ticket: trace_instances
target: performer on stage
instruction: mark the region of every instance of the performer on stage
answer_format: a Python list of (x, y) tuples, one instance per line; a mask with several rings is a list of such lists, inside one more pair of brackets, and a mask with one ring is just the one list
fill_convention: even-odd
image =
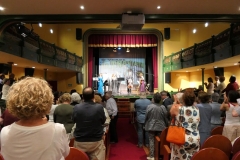
[(143, 78), (142, 80), (141, 78), (139, 88), (140, 93), (143, 92), (147, 91), (146, 90), (146, 83)]
[(98, 94), (99, 92), (102, 96), (104, 94), (103, 87), (103, 79), (102, 74), (99, 74), (98, 81)]
[(133, 82), (131, 78), (130, 77), (127, 81), (127, 90), (128, 94), (131, 94), (131, 90), (133, 87)]
[(117, 94), (117, 83), (118, 83), (116, 74), (112, 74), (112, 93), (113, 95)]

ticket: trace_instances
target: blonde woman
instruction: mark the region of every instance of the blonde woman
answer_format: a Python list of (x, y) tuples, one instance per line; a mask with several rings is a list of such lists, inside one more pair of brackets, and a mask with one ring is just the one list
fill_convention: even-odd
[(64, 126), (61, 124), (49, 122), (44, 118), (50, 111), (53, 100), (52, 90), (50, 88), (47, 82), (44, 80), (36, 78), (28, 77), (12, 85), (7, 96), (7, 104), (9, 112), (13, 115), (20, 119), (20, 120), (10, 125), (3, 128), (1, 132), (1, 154), (3, 155), (4, 159), (15, 160), (15, 159), (22, 160), (28, 159), (35, 160), (51, 159), (52, 160), (63, 160), (69, 153), (68, 138)]

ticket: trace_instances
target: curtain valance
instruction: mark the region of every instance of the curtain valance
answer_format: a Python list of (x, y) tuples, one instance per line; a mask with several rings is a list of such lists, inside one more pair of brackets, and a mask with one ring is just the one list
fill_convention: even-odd
[(156, 47), (157, 45), (157, 38), (155, 35), (151, 34), (92, 34), (94, 35), (90, 35), (88, 39), (88, 47)]

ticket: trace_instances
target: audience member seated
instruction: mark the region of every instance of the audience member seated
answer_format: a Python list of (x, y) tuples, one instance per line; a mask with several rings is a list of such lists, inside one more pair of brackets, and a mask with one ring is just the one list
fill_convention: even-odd
[(76, 92), (75, 92), (71, 94), (71, 105), (74, 106), (80, 103), (81, 101), (81, 99), (80, 95)]
[(224, 102), (221, 105), (220, 110), (225, 111), (226, 111), (226, 117), (223, 130), (223, 135), (227, 137), (231, 142), (235, 139), (240, 136), (240, 128), (239, 117), (234, 117), (233, 118), (232, 113), (235, 108), (237, 109), (239, 106), (237, 102), (237, 99), (240, 98), (239, 93), (236, 91), (232, 90), (228, 92), (228, 97), (225, 96), (224, 98)]
[(211, 123), (211, 130), (216, 127), (219, 126), (221, 126), (222, 122), (221, 115), (222, 115), (222, 111), (220, 109), (221, 104), (219, 103), (218, 102), (219, 98), (219, 94), (215, 92), (215, 93), (212, 94), (211, 98), (212, 102), (210, 104), (212, 108)]
[(49, 113), (53, 100), (52, 92), (47, 82), (41, 79), (28, 77), (16, 83), (10, 88), (9, 93), (7, 97), (8, 101), (7, 102), (8, 109), (10, 114), (19, 118), (19, 121), (12, 124), (3, 128), (1, 132), (1, 153), (6, 160), (15, 160), (19, 159), (26, 160), (41, 160), (46, 159), (63, 160), (69, 153), (68, 137), (65, 130), (64, 126), (62, 124), (49, 122), (43, 117)]
[(149, 135), (149, 139), (150, 151), (148, 159), (154, 159), (154, 140), (156, 135), (160, 135), (163, 130), (167, 127), (168, 127), (167, 112), (166, 108), (165, 106), (160, 104), (161, 98), (161, 94), (159, 93), (155, 93), (153, 96), (153, 103), (149, 105), (148, 106), (146, 111), (145, 124), (145, 130), (148, 131)]
[(72, 128), (74, 124), (73, 119), (72, 121), (73, 107), (74, 106), (70, 105), (71, 99), (71, 97), (69, 93), (65, 93), (61, 96), (60, 96), (59, 100), (61, 101), (61, 104), (56, 107), (54, 113), (54, 121), (55, 123), (59, 123), (63, 124), (65, 128), (67, 133), (71, 133)]
[(210, 96), (205, 92), (199, 92), (198, 97), (198, 98), (199, 103), (195, 106), (199, 108), (200, 116), (200, 122), (198, 127), (200, 135), (200, 144), (202, 145), (207, 138), (211, 136), (211, 121), (212, 111), (212, 107), (209, 103), (210, 99)]
[(198, 152), (199, 148), (200, 148), (199, 141), (200, 138), (198, 129), (199, 121), (200, 117), (198, 108), (194, 106), (194, 104), (196, 97), (193, 91), (194, 90), (191, 90), (187, 89), (179, 100), (175, 94), (174, 99), (174, 103), (172, 107), (170, 112), (172, 117), (175, 118), (175, 123), (177, 126), (180, 121), (185, 129), (185, 141), (186, 141), (184, 145), (180, 145), (172, 144), (171, 157), (171, 159), (185, 159), (190, 160), (194, 153)]

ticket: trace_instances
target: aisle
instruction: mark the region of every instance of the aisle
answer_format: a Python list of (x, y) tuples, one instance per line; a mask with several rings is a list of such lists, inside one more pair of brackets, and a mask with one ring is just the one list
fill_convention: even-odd
[(129, 118), (119, 118), (117, 124), (117, 129), (119, 142), (115, 144), (111, 144), (110, 148), (109, 159), (110, 160), (146, 160), (146, 154), (143, 148), (139, 148), (135, 145), (137, 145), (137, 133), (135, 129), (134, 128), (133, 124), (129, 123)]

